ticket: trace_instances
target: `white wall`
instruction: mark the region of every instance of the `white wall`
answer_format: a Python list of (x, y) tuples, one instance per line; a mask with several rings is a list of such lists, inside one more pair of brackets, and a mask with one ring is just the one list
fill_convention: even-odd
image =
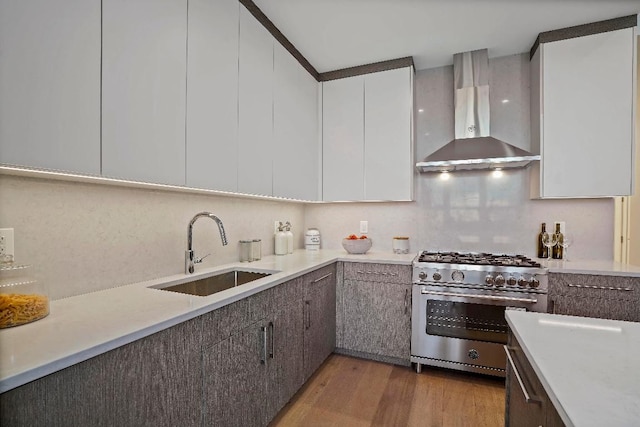
[(290, 220), (297, 232), (296, 247), (302, 247), (303, 243), (301, 230), (304, 222), (304, 205), (300, 204), (139, 189), (1, 175), (0, 180), (0, 228), (14, 227), (16, 262), (32, 264), (49, 288), (50, 296), (55, 299), (184, 272), (184, 253), (186, 249), (188, 221), (199, 211), (211, 211), (223, 221), (228, 238), (229, 244), (223, 248), (216, 224), (207, 218), (200, 218), (194, 226), (193, 245), (198, 257), (212, 252), (198, 268), (239, 261), (238, 240), (260, 237), (263, 242), (263, 254), (273, 253), (273, 220)]
[[(341, 248), (341, 239), (351, 233), (358, 233), (359, 220), (368, 220), (374, 251), (390, 251), (393, 235), (410, 236), (411, 252), (423, 249), (436, 250), (483, 251), (497, 253), (518, 253), (535, 257), (537, 233), (542, 222), (552, 223), (557, 220), (565, 221), (567, 230), (575, 235), (575, 241), (568, 254), (577, 259), (613, 259), (614, 199), (548, 200), (528, 200), (528, 170), (505, 171), (503, 178), (496, 179), (488, 172), (466, 172), (452, 175), (449, 181), (440, 180), (439, 175), (423, 174), (415, 176), (416, 201), (412, 203), (352, 204), (311, 205), (306, 208), (306, 227), (316, 226), (320, 228), (324, 248)], [(528, 54), (490, 59), (491, 130), (493, 136), (524, 149), (529, 149), (530, 142), (529, 123), (529, 65)], [(421, 159), (453, 139), (454, 110), (452, 66), (418, 71), (415, 79), (416, 159)]]

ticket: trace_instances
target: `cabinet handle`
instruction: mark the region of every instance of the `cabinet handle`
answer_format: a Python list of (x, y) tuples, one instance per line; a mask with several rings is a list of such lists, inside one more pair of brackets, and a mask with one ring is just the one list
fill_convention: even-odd
[(307, 331), (310, 327), (310, 301), (305, 301), (305, 329), (307, 329)]
[(274, 357), (274, 324), (273, 322), (269, 322), (270, 342), (270, 347), (269, 358), (273, 359)]
[(505, 350), (508, 361), (512, 368), (512, 370), (518, 382), (523, 394), (525, 398), (525, 403), (532, 403), (541, 404), (542, 400), (536, 397), (531, 397), (525, 387), (520, 375), (510, 354), (510, 350), (515, 351), (517, 350), (514, 348), (510, 348), (504, 345), (504, 350)]
[(260, 363), (264, 365), (265, 363), (266, 365), (267, 357), (267, 327), (263, 326), (261, 326), (262, 338), (262, 351)]
[(404, 311), (405, 316), (408, 312), (408, 303), (409, 297), (408, 299), (409, 294), (409, 290), (407, 289), (405, 289), (405, 293), (404, 310)]
[(398, 273), (390, 272), (370, 271), (357, 270), (356, 273), (361, 274), (371, 274), (387, 276), (398, 276)]
[(624, 291), (628, 292), (633, 290), (634, 289), (628, 287), (624, 288), (620, 287), (615, 287), (601, 286), (589, 285), (573, 284), (569, 283), (567, 287), (579, 288), (592, 289), (605, 290), (620, 291)]
[(319, 278), (314, 280), (312, 283), (316, 283), (325, 279), (331, 276), (332, 274), (333, 273), (329, 273)]

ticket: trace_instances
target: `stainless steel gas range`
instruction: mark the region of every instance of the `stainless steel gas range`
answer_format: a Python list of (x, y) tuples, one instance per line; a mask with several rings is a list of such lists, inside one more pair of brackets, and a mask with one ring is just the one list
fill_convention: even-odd
[(498, 255), (482, 253), (432, 252), (423, 251), (417, 255), (413, 262), (413, 268), (411, 360), (419, 373), (423, 364), (505, 377), (506, 357), (503, 346), (507, 341), (508, 327), (505, 318), (505, 311), (510, 309), (543, 312), (547, 312), (548, 270), (529, 258), (519, 255)]

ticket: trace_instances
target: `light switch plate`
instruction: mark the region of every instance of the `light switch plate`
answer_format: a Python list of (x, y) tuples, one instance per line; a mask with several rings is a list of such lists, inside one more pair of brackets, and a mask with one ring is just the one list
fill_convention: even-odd
[(9, 256), (14, 257), (14, 228), (0, 228), (0, 257), (4, 258)]
[(362, 221), (360, 221), (360, 233), (364, 234), (368, 233), (368, 221), (364, 220)]

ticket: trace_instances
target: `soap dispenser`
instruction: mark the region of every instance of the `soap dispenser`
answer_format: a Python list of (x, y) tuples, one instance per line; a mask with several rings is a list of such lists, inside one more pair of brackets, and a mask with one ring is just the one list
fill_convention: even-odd
[(279, 222), (279, 225), (275, 234), (275, 255), (287, 255), (287, 239), (282, 222)]
[(288, 220), (285, 224), (285, 233), (287, 241), (287, 252), (288, 254), (292, 254), (294, 249), (294, 238), (293, 234), (291, 230), (291, 224)]

